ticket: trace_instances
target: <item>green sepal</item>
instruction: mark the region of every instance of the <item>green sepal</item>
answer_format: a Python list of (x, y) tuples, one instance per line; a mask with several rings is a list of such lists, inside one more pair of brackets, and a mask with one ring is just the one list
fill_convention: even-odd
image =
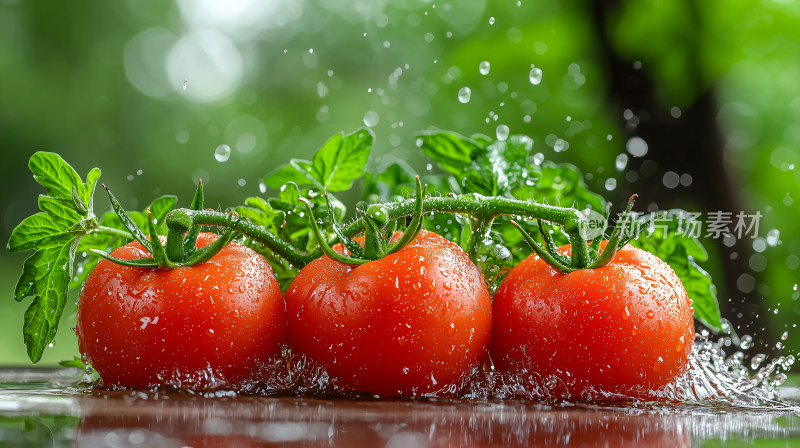
[(122, 207), (109, 188), (103, 185), (107, 192), (114, 211), (122, 224), (131, 234), (148, 252), (152, 253), (154, 249), (143, 232), (131, 218), (127, 212)]
[(362, 258), (365, 256), (364, 249), (362, 246), (344, 234), (341, 228), (336, 222), (335, 215), (330, 199), (330, 195), (325, 190), (323, 194), (325, 197), (330, 225), (334, 232), (341, 242), (354, 257), (358, 258)]
[(182, 265), (187, 266), (193, 266), (208, 261), (234, 239), (235, 233), (232, 229), (228, 229), (225, 233), (212, 243), (196, 250)]
[(89, 251), (99, 256), (116, 264), (132, 267), (159, 267), (158, 263), (152, 258), (145, 258), (128, 260), (122, 259), (117, 258), (112, 256), (108, 253), (97, 249), (89, 249)]
[[(183, 244), (183, 249), (184, 253), (187, 253), (196, 247), (196, 242), (201, 230), (201, 226), (192, 226), (185, 237)], [(191, 209), (197, 211), (202, 210), (204, 205), (204, 192), (202, 180), (199, 180), (196, 191), (191, 204)]]
[(151, 248), (150, 252), (159, 267), (166, 268), (173, 268), (177, 266), (167, 257), (166, 251), (159, 237), (157, 230), (157, 226), (149, 210), (148, 211), (148, 219)]

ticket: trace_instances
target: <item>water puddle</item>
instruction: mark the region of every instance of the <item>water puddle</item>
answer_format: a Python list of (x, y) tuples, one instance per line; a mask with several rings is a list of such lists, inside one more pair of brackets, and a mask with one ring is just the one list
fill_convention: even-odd
[(691, 369), (664, 391), (668, 402), (606, 402), (580, 403), (552, 402), (525, 395), (513, 381), (494, 373), (478, 373), (459, 398), (382, 399), (350, 395), (333, 397), (326, 395), (336, 388), (323, 371), (310, 365), (299, 366), (307, 370), (263, 387), (255, 396), (223, 392), (200, 394), (154, 391), (104, 391), (76, 383), (82, 375), (77, 369), (40, 370), (28, 369), (0, 369), (0, 447), (103, 446), (113, 447), (290, 446), (428, 447), (449, 446), (659, 446), (682, 447), (733, 444), (774, 446), (776, 439), (789, 446), (800, 441), (800, 377), (785, 376), (794, 358), (780, 356), (770, 359), (742, 354), (741, 341), (726, 335), (713, 342), (700, 337), (690, 358)]

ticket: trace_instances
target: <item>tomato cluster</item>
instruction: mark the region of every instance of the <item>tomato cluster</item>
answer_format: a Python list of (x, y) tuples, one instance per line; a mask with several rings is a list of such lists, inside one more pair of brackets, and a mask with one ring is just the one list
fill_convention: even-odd
[[(513, 268), (492, 299), (480, 271), (460, 247), (437, 234), (422, 230), (409, 245), (382, 258), (355, 266), (323, 256), (305, 266), (282, 297), (271, 268), (256, 251), (231, 243), (208, 262), (172, 270), (123, 266), (103, 260), (89, 276), (80, 298), (77, 330), (79, 345), (107, 386), (140, 388), (164, 385), (183, 388), (241, 387), (244, 383), (264, 381), (265, 367), (278, 358), (284, 343), (294, 354), (323, 367), (341, 391), (359, 391), (384, 396), (441, 394), (458, 391), (491, 357), (498, 371), (517, 376), (525, 385), (546, 390), (550, 396), (571, 399), (629, 397), (649, 398), (683, 371), (693, 342), (692, 304), (678, 278), (665, 262), (642, 250), (624, 247), (607, 266), (561, 274), (535, 255)], [(146, 256), (143, 246), (134, 242), (116, 250), (112, 255), (125, 261)], [(202, 234), (197, 246), (209, 245), (217, 236)], [(333, 249), (342, 254), (348, 252), (339, 244)], [(568, 245), (559, 251), (569, 256)]]

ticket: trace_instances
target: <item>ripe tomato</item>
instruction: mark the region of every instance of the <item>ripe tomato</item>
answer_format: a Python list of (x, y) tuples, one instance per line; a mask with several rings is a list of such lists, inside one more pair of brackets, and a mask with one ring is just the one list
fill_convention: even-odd
[[(344, 264), (325, 256), (315, 260), (302, 269), (285, 294), (287, 307), (288, 343), (294, 354), (305, 355), (323, 366), (336, 380), (341, 391), (354, 390), (386, 396), (431, 394), (457, 384), (481, 365), (485, 358), (491, 332), (491, 311), (490, 296), (481, 273), (459, 246), (434, 233), (423, 230), (410, 244), (394, 254), (357, 266)], [(345, 254), (344, 246), (338, 245), (333, 249)], [(392, 240), (398, 240), (402, 234), (396, 233)]]
[[(285, 308), (276, 279), (263, 257), (247, 247), (231, 243), (208, 261), (198, 265), (167, 270), (123, 266), (103, 259), (90, 274), (80, 294), (77, 318), (77, 334), (80, 352), (86, 355), (106, 387), (142, 388), (164, 386), (186, 389), (235, 388), (259, 380), (259, 372), (281, 349), (285, 336)], [(115, 250), (111, 255), (120, 259), (134, 259), (150, 256), (139, 243), (133, 242)], [(216, 241), (217, 235), (204, 233), (198, 239), (198, 248)]]
[[(638, 398), (656, 398), (660, 389), (684, 371), (694, 340), (693, 310), (685, 289), (674, 271), (662, 259), (642, 250), (627, 245), (604, 267), (560, 274), (537, 256), (531, 256), (514, 267), (498, 289), (493, 299), (494, 325), (491, 352), (496, 368), (501, 371), (523, 374), (527, 386), (541, 389), (554, 398), (576, 399), (633, 397)], [(565, 254), (570, 254), (569, 245), (558, 249)]]

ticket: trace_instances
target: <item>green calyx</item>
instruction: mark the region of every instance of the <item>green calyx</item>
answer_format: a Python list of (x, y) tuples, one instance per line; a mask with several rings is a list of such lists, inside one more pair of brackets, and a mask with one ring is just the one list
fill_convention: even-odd
[(148, 209), (147, 214), (148, 236), (136, 225), (108, 188), (103, 185), (108, 193), (113, 209), (133, 238), (137, 241), (150, 253), (152, 257), (129, 260), (118, 259), (106, 252), (91, 248), (91, 251), (106, 259), (118, 264), (127, 266), (172, 269), (183, 266), (193, 266), (209, 260), (230, 242), (235, 235), (231, 223), (238, 218), (232, 213), (227, 213), (227, 231), (214, 242), (201, 248), (196, 248), (196, 242), (202, 225), (194, 222), (194, 213), (202, 210), (204, 197), (202, 182), (199, 183), (190, 209), (177, 209), (170, 212), (165, 219), (167, 230), (167, 237), (166, 244), (162, 243), (158, 232), (159, 226)]
[(422, 228), (422, 217), (424, 209), (424, 195), (427, 185), (422, 185), (419, 176), (416, 176), (415, 206), (412, 218), (401, 238), (395, 242), (391, 242), (396, 226), (396, 219), (391, 219), (388, 211), (380, 204), (373, 204), (365, 210), (357, 209), (360, 221), (364, 223), (364, 243), (363, 248), (359, 243), (348, 237), (335, 220), (327, 191), (324, 194), (328, 207), (330, 225), (337, 238), (347, 249), (351, 255), (346, 255), (336, 252), (327, 241), (318, 224), (313, 212), (311, 204), (307, 199), (300, 197), (299, 200), (305, 205), (312, 231), (323, 253), (336, 261), (352, 265), (358, 265), (377, 260), (400, 250), (410, 243), (418, 234)]
[[(633, 239), (637, 237), (639, 233), (624, 234), (625, 223), (624, 219), (619, 219), (613, 229), (605, 247), (601, 249), (601, 243), (603, 239), (603, 233), (589, 242), (582, 236), (584, 222), (576, 222), (564, 228), (570, 239), (572, 256), (568, 257), (558, 252), (558, 248), (555, 244), (549, 232), (545, 229), (541, 219), (537, 221), (543, 244), (539, 243), (514, 220), (510, 221), (520, 232), (533, 251), (542, 259), (558, 271), (564, 274), (578, 270), (600, 268), (611, 262), (618, 251)], [(625, 212), (625, 217), (629, 214), (637, 195), (633, 195), (629, 200)]]

